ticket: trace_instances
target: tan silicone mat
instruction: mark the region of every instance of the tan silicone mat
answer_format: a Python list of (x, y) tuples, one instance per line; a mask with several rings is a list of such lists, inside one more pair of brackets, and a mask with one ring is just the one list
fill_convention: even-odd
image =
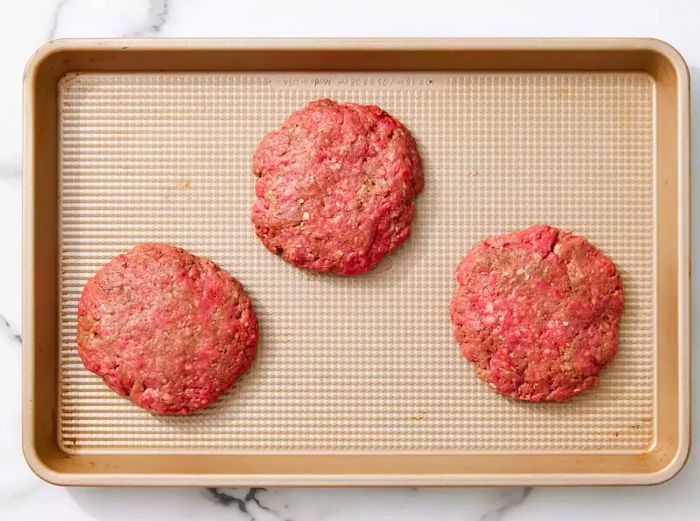
[[(654, 272), (654, 136), (655, 84), (645, 73), (452, 73), (297, 74), (293, 73), (70, 73), (59, 84), (60, 164), (60, 306), (59, 443), (67, 452), (124, 451), (163, 449), (245, 451), (261, 450), (380, 451), (645, 451), (655, 437)], [(603, 373), (599, 387), (565, 404), (523, 404), (499, 397), (478, 379), (453, 342), (448, 312), (454, 266), (476, 240), (534, 223), (549, 223), (585, 235), (613, 259), (622, 273), (626, 300), (618, 356)], [(369, 275), (356, 278), (311, 275), (289, 266), (263, 249), (248, 219), (255, 187), (249, 160), (259, 139), (308, 101), (325, 96), (344, 101), (378, 104), (402, 120), (416, 135), (425, 164), (426, 183), (410, 240)], [(214, 260), (240, 280), (252, 296), (261, 325), (261, 340), (254, 368), (212, 408), (188, 418), (154, 417), (109, 390), (80, 364), (75, 343), (75, 308), (84, 282), (111, 257), (142, 241), (168, 241)]]

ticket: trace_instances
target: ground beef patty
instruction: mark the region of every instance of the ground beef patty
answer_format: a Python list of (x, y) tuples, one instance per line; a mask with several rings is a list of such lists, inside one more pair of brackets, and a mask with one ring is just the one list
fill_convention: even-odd
[(80, 356), (86, 368), (102, 377), (108, 386), (120, 394), (129, 396), (138, 405), (159, 414), (187, 414), (207, 406), (231, 387), (236, 380), (250, 365), (255, 354), (258, 335), (257, 323), (250, 300), (238, 282), (208, 259), (197, 257), (180, 248), (163, 244), (140, 244), (125, 254), (117, 256), (107, 264), (86, 284), (79, 303), (77, 340)]
[(477, 374), (500, 394), (516, 399), (537, 402), (546, 400), (563, 401), (596, 385), (599, 372), (617, 352), (618, 325), (623, 309), (623, 294), (621, 280), (613, 263), (584, 238), (543, 224), (483, 240), (470, 250), (458, 266), (455, 275), (458, 286), (451, 303), (451, 318), (456, 339), (465, 357), (478, 366)]
[(423, 188), (423, 171), (415, 140), (402, 124), (377, 106), (366, 106), (323, 99), (312, 102), (289, 117), (280, 129), (265, 136), (254, 153), (253, 170), (258, 177), (252, 219), (258, 236), (269, 250), (280, 255), (295, 266), (319, 272), (331, 272), (343, 275), (356, 275), (367, 271), (406, 240), (415, 211), (414, 198)]

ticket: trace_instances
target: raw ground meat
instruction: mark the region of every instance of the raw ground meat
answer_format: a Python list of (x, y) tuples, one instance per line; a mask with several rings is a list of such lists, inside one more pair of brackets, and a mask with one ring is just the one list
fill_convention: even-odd
[(185, 415), (207, 406), (230, 388), (240, 375), (248, 369), (255, 354), (258, 335), (257, 323), (250, 300), (238, 282), (208, 259), (197, 257), (180, 248), (163, 244), (139, 244), (125, 254), (117, 256), (107, 264), (86, 284), (79, 303), (77, 343), (80, 357), (88, 370), (102, 377), (109, 387), (122, 395), (129, 395), (136, 404), (155, 413)]
[(407, 239), (415, 212), (414, 199), (423, 188), (423, 170), (415, 140), (400, 122), (377, 106), (366, 106), (323, 99), (312, 102), (289, 117), (280, 129), (265, 136), (254, 153), (253, 170), (258, 179), (256, 185), (256, 199), (252, 211), (252, 219), (257, 234), (267, 248), (295, 266), (319, 272), (330, 272), (342, 275), (357, 275), (369, 270)]
[(451, 303), (451, 319), (456, 339), (464, 356), (476, 365), (478, 375), (499, 393), (514, 399), (536, 402), (548, 400), (564, 401), (596, 385), (599, 379), (598, 372), (616, 355), (618, 344), (618, 325), (623, 309), (623, 292), (620, 277), (613, 263), (584, 238), (546, 225), (537, 225), (526, 229), (486, 239), (475, 245), (458, 265), (455, 275), (458, 286)]

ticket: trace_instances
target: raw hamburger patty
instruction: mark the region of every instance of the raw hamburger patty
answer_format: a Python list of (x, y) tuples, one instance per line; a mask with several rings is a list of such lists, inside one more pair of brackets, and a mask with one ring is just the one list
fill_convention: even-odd
[(414, 198), (423, 188), (423, 170), (415, 140), (402, 124), (377, 106), (366, 106), (323, 99), (312, 102), (289, 117), (280, 129), (265, 136), (254, 153), (253, 170), (258, 177), (252, 219), (258, 236), (269, 250), (296, 266), (319, 272), (331, 272), (343, 275), (358, 275), (370, 269), (407, 239), (415, 212)]
[(516, 399), (537, 402), (548, 400), (563, 401), (596, 385), (599, 372), (617, 352), (618, 325), (623, 309), (623, 294), (621, 280), (613, 263), (584, 238), (546, 225), (536, 226), (483, 240), (471, 249), (458, 266), (455, 275), (458, 286), (451, 303), (451, 319), (456, 339), (464, 356), (477, 365), (477, 374), (500, 394)]
[(107, 263), (85, 286), (78, 307), (78, 329), (77, 340), (80, 356), (87, 369), (103, 378), (107, 385), (120, 394), (129, 396), (138, 405), (159, 414), (187, 414), (207, 406), (230, 388), (239, 376), (250, 366), (255, 353), (258, 335), (257, 323), (250, 300), (238, 282), (208, 259), (197, 257), (180, 248), (163, 244), (141, 244)]

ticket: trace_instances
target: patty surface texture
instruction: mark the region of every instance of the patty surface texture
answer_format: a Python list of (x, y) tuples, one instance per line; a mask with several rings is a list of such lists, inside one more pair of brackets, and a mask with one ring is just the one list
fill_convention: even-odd
[(463, 355), (477, 366), (477, 374), (500, 394), (516, 399), (534, 402), (566, 400), (596, 385), (599, 379), (598, 373), (616, 354), (618, 346), (618, 326), (623, 310), (623, 292), (621, 278), (612, 262), (583, 237), (545, 225), (536, 225), (527, 229), (485, 239), (474, 246), (458, 265), (455, 276), (458, 286), (451, 303), (451, 320), (455, 336)]
[(87, 282), (79, 302), (77, 343), (80, 357), (88, 370), (102, 377), (108, 386), (121, 395), (128, 395), (138, 405), (155, 413), (185, 415), (206, 407), (229, 389), (242, 373), (248, 369), (255, 355), (258, 336), (258, 326), (250, 300), (240, 284), (231, 276), (208, 259), (195, 256), (180, 248), (164, 244), (139, 244), (126, 253), (115, 257)]
[(423, 168), (415, 140), (403, 124), (379, 107), (321, 99), (310, 103), (290, 116), (279, 129), (266, 135), (259, 144), (253, 158), (253, 171), (258, 178), (256, 184), (256, 198), (252, 211), (252, 220), (257, 235), (269, 250), (300, 268), (343, 275), (358, 275), (371, 269), (388, 253), (393, 251), (408, 238), (415, 211), (414, 199), (423, 189)]

